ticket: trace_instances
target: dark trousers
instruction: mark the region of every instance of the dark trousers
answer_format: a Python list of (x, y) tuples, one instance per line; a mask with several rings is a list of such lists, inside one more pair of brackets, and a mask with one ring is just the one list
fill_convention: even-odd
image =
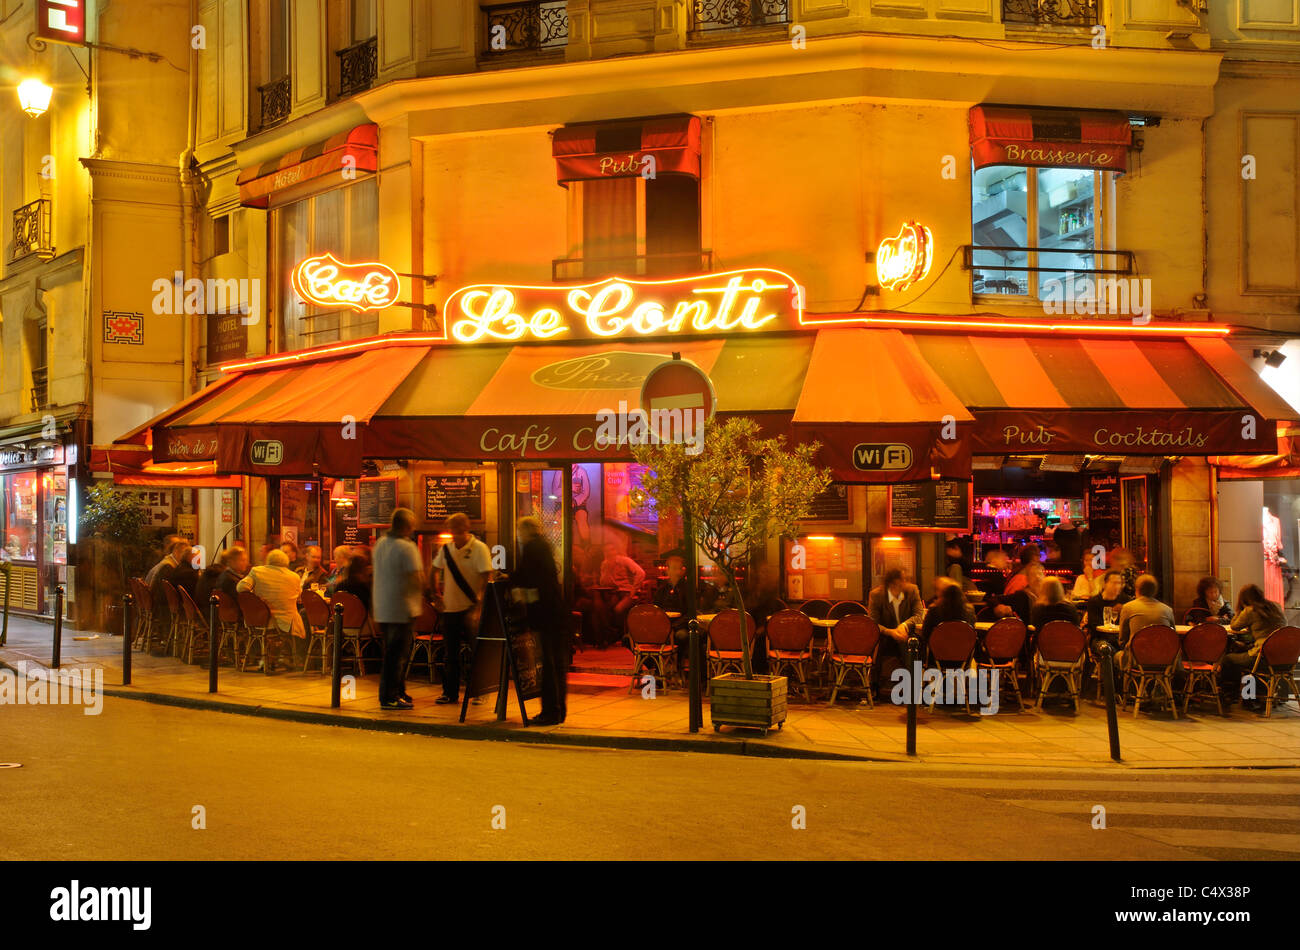
[(446, 612), (441, 615), (441, 627), (444, 639), (442, 648), (444, 653), (442, 683), (444, 695), (453, 700), (458, 700), (461, 681), (461, 645), (469, 641), (470, 635), (466, 623), (467, 610), (456, 612)]
[(542, 676), (541, 715), (546, 718), (556, 718), (563, 722), (566, 715), (567, 671), (570, 664), (569, 636), (561, 627), (539, 633), (542, 652)]
[(379, 626), (384, 639), (385, 648), (381, 671), (379, 697), (381, 703), (391, 703), (401, 698), (405, 693), (405, 677), (412, 641), (412, 623), (381, 623)]

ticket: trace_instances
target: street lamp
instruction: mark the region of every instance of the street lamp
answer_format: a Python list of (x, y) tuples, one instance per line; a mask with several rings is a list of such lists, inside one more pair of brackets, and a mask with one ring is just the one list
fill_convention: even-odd
[(33, 118), (38, 118), (46, 112), (49, 106), (53, 91), (51, 87), (39, 79), (35, 78), (28, 78), (20, 83), (17, 88), (21, 107), (23, 111)]

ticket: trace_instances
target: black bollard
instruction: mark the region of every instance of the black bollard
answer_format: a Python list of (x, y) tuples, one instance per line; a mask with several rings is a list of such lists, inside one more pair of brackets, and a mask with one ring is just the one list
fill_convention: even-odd
[(61, 645), (64, 602), (66, 594), (64, 585), (58, 584), (56, 588), (52, 659), (51, 669), (58, 669), (61, 664)]
[(907, 698), (907, 755), (916, 756), (916, 726), (917, 722), (916, 693), (920, 686), (917, 675), (917, 667), (919, 663), (919, 640), (914, 636), (909, 636), (906, 647), (909, 688)]
[(1097, 644), (1097, 650), (1100, 660), (1102, 681), (1105, 695), (1110, 751), (1111, 758), (1115, 761), (1122, 761), (1120, 747), (1113, 667), (1113, 650), (1110, 642), (1102, 640)]
[(343, 608), (342, 604), (335, 603), (333, 614), (333, 647), (331, 667), (331, 708), (339, 708), (341, 704), (341, 652), (343, 640)]
[(127, 686), (131, 684), (132, 662), (132, 643), (133, 639), (132, 618), (132, 609), (134, 602), (133, 595), (129, 592), (124, 595), (123, 622), (123, 678), (122, 685)]
[(692, 733), (698, 732), (702, 727), (703, 723), (700, 666), (700, 633), (698, 620), (693, 618), (688, 623), (688, 643), (689, 675), (688, 681), (689, 697), (689, 728)]
[(208, 624), (209, 646), (209, 692), (215, 694), (218, 690), (218, 673), (220, 646), (219, 623), (219, 599), (216, 594), (212, 594), (209, 599)]

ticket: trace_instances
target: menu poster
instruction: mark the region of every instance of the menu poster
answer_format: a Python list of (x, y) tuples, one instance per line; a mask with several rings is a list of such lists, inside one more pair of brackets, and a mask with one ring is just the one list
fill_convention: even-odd
[(915, 539), (910, 537), (894, 538), (872, 537), (870, 543), (871, 570), (870, 585), (873, 589), (883, 583), (884, 575), (893, 568), (900, 568), (909, 578), (916, 579), (916, 550)]
[(483, 522), (483, 504), (484, 500), (483, 477), (479, 475), (457, 475), (453, 476), (425, 476), (425, 521), (439, 525), (451, 514), (464, 512), (472, 522)]
[(863, 539), (859, 536), (802, 536), (794, 542), (785, 541), (786, 593), (790, 600), (819, 599), (842, 600), (846, 599), (859, 600), (863, 594)]
[(811, 507), (809, 517), (803, 520), (832, 523), (847, 523), (852, 521), (849, 487), (846, 483), (832, 483), (828, 488), (814, 498)]
[(924, 483), (902, 483), (891, 485), (889, 491), (889, 528), (913, 531), (931, 531), (969, 533), (971, 529), (971, 480), (943, 479)]
[(398, 506), (398, 479), (394, 477), (359, 478), (358, 487), (358, 523), (360, 527), (391, 527), (392, 515)]

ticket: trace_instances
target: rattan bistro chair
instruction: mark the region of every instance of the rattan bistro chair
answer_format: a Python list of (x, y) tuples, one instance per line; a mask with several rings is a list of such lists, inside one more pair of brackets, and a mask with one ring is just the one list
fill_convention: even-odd
[(839, 620), (831, 631), (829, 642), (829, 656), (834, 677), (829, 704), (833, 706), (839, 690), (846, 687), (847, 678), (851, 673), (858, 677), (866, 694), (869, 705), (874, 707), (874, 699), (871, 681), (880, 635), (879, 626), (865, 614), (851, 614)]
[[(975, 628), (964, 620), (941, 621), (930, 634), (928, 642), (929, 667), (940, 669), (942, 676), (945, 670), (964, 671), (971, 661), (978, 640)], [(961, 689), (967, 713), (970, 713), (970, 690), (963, 685)], [(932, 711), (942, 690), (936, 690), (929, 707)]]
[(321, 675), (325, 673), (329, 667), (329, 658), (332, 645), (332, 619), (330, 606), (318, 591), (307, 589), (301, 592), (299, 600), (307, 623), (308, 642), (304, 659), (303, 672), (307, 671), (314, 651), (318, 651)]
[[(740, 633), (740, 612), (733, 607), (719, 612), (709, 624), (707, 636), (707, 650), (706, 654), (709, 678), (713, 678), (727, 671), (743, 672), (743, 657)], [(746, 638), (749, 642), (752, 660), (754, 640), (758, 631), (753, 617), (746, 613)]]
[(163, 643), (164, 655), (170, 655), (181, 656), (181, 641), (184, 635), (186, 623), (180, 598), (175, 585), (163, 578), (159, 583), (163, 591), (167, 603), (168, 619), (168, 624)]
[(1183, 712), (1186, 716), (1190, 701), (1212, 697), (1220, 714), (1224, 714), (1219, 686), (1222, 661), (1227, 649), (1227, 629), (1219, 623), (1204, 622), (1197, 625), (1184, 636), (1182, 646), (1183, 668), (1187, 675), (1183, 698)]
[(430, 685), (434, 682), (435, 671), (438, 667), (438, 661), (444, 650), (444, 638), (439, 629), (439, 616), (431, 603), (424, 601), (421, 615), (414, 621), (411, 651), (408, 660), (408, 668), (416, 663), (416, 657), (423, 651), (425, 665)]
[(193, 664), (196, 650), (205, 654), (212, 644), (206, 612), (201, 610), (185, 588), (178, 588), (178, 594), (181, 602), (185, 620), (184, 636), (181, 645), (181, 657), (186, 664)]
[(221, 653), (229, 642), (232, 665), (238, 666), (241, 654), (240, 632), (242, 627), (242, 619), (238, 602), (225, 592), (216, 590), (219, 603), (218, 609), (219, 637), (217, 647), (219, 664)]
[(1293, 698), (1300, 698), (1300, 692), (1295, 677), (1295, 668), (1300, 659), (1300, 628), (1293, 626), (1285, 626), (1271, 633), (1262, 644), (1251, 673), (1267, 688), (1266, 698), (1265, 717), (1271, 717), (1274, 698), (1279, 686), (1285, 685)]
[(147, 651), (154, 624), (152, 597), (150, 590), (141, 577), (129, 578), (130, 587), (134, 598), (136, 608), (135, 623), (132, 633), (132, 648), (138, 650)]
[(843, 600), (832, 605), (827, 614), (826, 619), (837, 621), (851, 615), (865, 615), (869, 613), (867, 607), (858, 601), (848, 600)]
[(247, 638), (239, 662), (238, 669), (242, 672), (246, 670), (248, 660), (255, 645), (259, 648), (259, 656), (264, 672), (270, 673), (271, 665), (268, 655), (268, 637), (274, 637), (279, 633), (269, 607), (264, 600), (250, 591), (238, 591), (238, 602)]
[(824, 599), (814, 599), (802, 602), (797, 609), (809, 617), (817, 619), (827, 619), (832, 606), (830, 602)]
[(343, 616), (343, 647), (351, 647), (357, 676), (363, 676), (365, 671), (363, 654), (366, 641), (373, 639), (375, 635), (369, 614), (361, 600), (354, 595), (344, 591), (338, 591), (333, 595), (332, 604), (342, 604), (344, 609)]
[(766, 627), (767, 653), (770, 674), (778, 675), (785, 669), (793, 671), (807, 701), (811, 701), (808, 678), (812, 663), (812, 645), (814, 627), (807, 615), (797, 610), (785, 609), (775, 613), (768, 619)]
[(1058, 680), (1064, 680), (1076, 713), (1081, 689), (1082, 673), (1087, 655), (1087, 636), (1078, 626), (1064, 619), (1047, 622), (1037, 634), (1037, 647), (1035, 655), (1035, 666), (1041, 681), (1039, 685), (1038, 706), (1041, 710), (1051, 684)]
[(642, 687), (642, 671), (653, 672), (664, 682), (664, 692), (668, 690), (671, 679), (677, 677), (677, 649), (670, 620), (665, 611), (653, 604), (638, 604), (630, 609), (627, 619), (627, 627), (634, 660), (633, 676), (628, 691), (633, 692)]
[(1177, 632), (1171, 627), (1153, 623), (1143, 628), (1133, 635), (1128, 646), (1130, 664), (1127, 674), (1134, 699), (1134, 717), (1138, 715), (1142, 699), (1147, 695), (1153, 702), (1157, 699), (1156, 686), (1160, 687), (1170, 705), (1174, 718), (1178, 718), (1178, 705), (1173, 693), (1172, 678), (1179, 661), (1181, 644)]
[(1008, 618), (996, 622), (984, 635), (981, 649), (977, 651), (976, 664), (977, 671), (998, 672), (999, 691), (1008, 684), (1016, 699), (1019, 713), (1024, 711), (1025, 703), (1019, 687), (1019, 660), (1028, 632), (1024, 623), (1017, 618)]

